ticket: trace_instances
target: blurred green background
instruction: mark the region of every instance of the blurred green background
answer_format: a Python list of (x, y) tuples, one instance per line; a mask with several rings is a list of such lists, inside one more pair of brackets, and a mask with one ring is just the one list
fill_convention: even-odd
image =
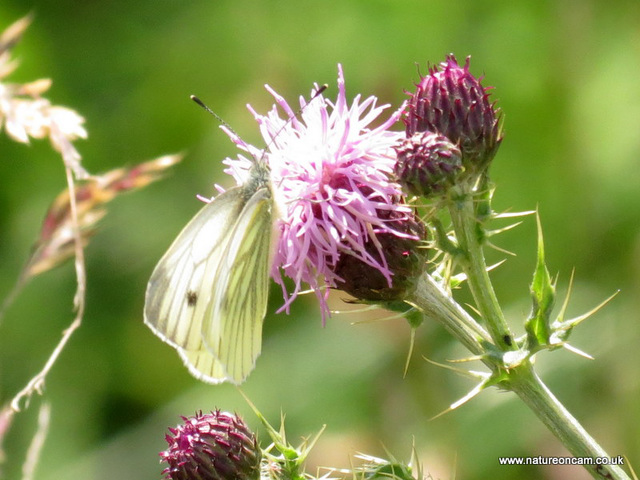
[[(495, 87), (494, 96), (505, 113), (505, 139), (492, 167), (496, 210), (540, 210), (550, 271), (559, 274), (559, 293), (564, 294), (572, 268), (577, 273), (570, 313), (578, 316), (620, 288), (614, 301), (575, 332), (572, 343), (596, 357), (592, 362), (563, 351), (538, 356), (539, 372), (548, 385), (611, 455), (625, 454), (640, 471), (640, 322), (640, 159), (640, 2), (548, 1), (535, 2), (419, 0), (295, 1), (155, 1), (4, 0), (0, 5), (1, 29), (32, 10), (36, 19), (15, 51), (22, 65), (10, 79), (17, 82), (50, 76), (54, 83), (47, 97), (84, 115), (90, 139), (77, 142), (85, 167), (97, 173), (181, 150), (188, 155), (163, 181), (114, 201), (87, 251), (88, 290), (86, 318), (48, 378), (44, 396), (52, 405), (51, 427), (37, 470), (36, 479), (160, 479), (159, 451), (165, 448), (164, 433), (184, 415), (218, 408), (239, 412), (259, 431), (258, 421), (234, 387), (204, 385), (191, 378), (172, 349), (153, 335), (142, 323), (144, 292), (151, 270), (175, 236), (201, 205), (194, 195), (212, 196), (214, 183), (232, 185), (223, 175), (220, 160), (236, 151), (214, 121), (188, 99), (196, 93), (250, 142), (261, 143), (246, 102), (263, 113), (273, 102), (262, 86), (267, 82), (292, 102), (315, 82), (330, 84), (329, 98), (335, 95), (336, 63), (343, 63), (349, 99), (361, 92), (397, 106), (425, 69), (452, 51), (461, 60), (472, 55), (471, 71)], [(413, 443), (427, 473), (438, 479), (533, 479), (590, 478), (580, 468), (499, 467), (497, 456), (566, 455), (559, 443), (513, 395), (489, 390), (451, 414), (429, 420), (472, 388), (471, 381), (422, 361), (421, 355), (440, 362), (466, 355), (437, 324), (419, 328), (411, 369), (403, 380), (402, 371), (409, 344), (409, 329), (401, 319), (351, 325), (384, 313), (335, 314), (323, 329), (313, 296), (298, 299), (289, 316), (273, 314), (282, 301), (278, 287), (273, 287), (262, 356), (243, 389), (274, 425), (284, 412), (289, 439), (294, 443), (327, 425), (308, 466), (349, 466), (351, 453), (386, 454), (408, 461)], [(66, 185), (60, 159), (43, 140), (29, 146), (13, 143), (3, 133), (0, 137), (0, 295), (10, 292), (50, 202)], [(8, 311), (0, 327), (0, 398), (4, 404), (39, 370), (71, 319), (75, 272), (71, 263), (34, 279)], [(534, 263), (535, 221), (529, 216), (522, 226), (493, 239), (501, 247), (518, 254), (491, 275), (510, 321), (519, 331), (529, 308), (528, 287)], [(42, 398), (35, 396), (29, 409), (16, 417), (5, 441), (4, 479), (18, 478)], [(337, 294), (333, 308), (348, 309)], [(490, 253), (491, 262), (505, 255)]]

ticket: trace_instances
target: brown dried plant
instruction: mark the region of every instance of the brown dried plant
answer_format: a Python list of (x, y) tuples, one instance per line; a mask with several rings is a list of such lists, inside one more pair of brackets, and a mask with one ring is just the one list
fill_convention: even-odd
[[(83, 117), (70, 108), (54, 105), (42, 96), (51, 86), (51, 79), (43, 79), (21, 84), (8, 82), (7, 78), (17, 69), (18, 62), (12, 58), (12, 52), (33, 19), (30, 14), (9, 26), (0, 36), (0, 126), (10, 138), (20, 143), (29, 144), (31, 139), (49, 139), (53, 149), (61, 155), (66, 174), (67, 188), (56, 197), (46, 212), (39, 236), (34, 243), (31, 253), (12, 291), (5, 299), (0, 310), (0, 321), (7, 308), (30, 279), (59, 265), (74, 257), (77, 286), (74, 298), (75, 315), (70, 325), (63, 331), (62, 336), (42, 368), (13, 399), (0, 409), (0, 462), (4, 461), (2, 448), (3, 440), (11, 425), (14, 414), (27, 406), (34, 393), (42, 394), (46, 377), (74, 332), (81, 326), (85, 308), (86, 276), (84, 249), (96, 231), (98, 222), (106, 213), (105, 205), (121, 193), (141, 188), (159, 179), (164, 171), (181, 160), (182, 155), (168, 155), (133, 166), (115, 169), (99, 175), (92, 175), (81, 164), (82, 159), (73, 141), (87, 138)], [(43, 421), (35, 434), (23, 468), (23, 478), (29, 478), (33, 473), (48, 424)], [(42, 408), (48, 418), (49, 407), (45, 402)]]

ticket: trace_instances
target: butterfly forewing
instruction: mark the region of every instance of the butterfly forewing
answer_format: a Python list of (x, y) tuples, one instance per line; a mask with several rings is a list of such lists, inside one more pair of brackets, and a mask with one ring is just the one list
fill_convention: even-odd
[(223, 252), (229, 239), (228, 233), (232, 230), (244, 206), (242, 188), (236, 187), (222, 194), (203, 208), (184, 228), (154, 269), (147, 287), (144, 312), (145, 323), (163, 340), (176, 348), (188, 350), (199, 350), (201, 346), (202, 319), (212, 300), (214, 280), (214, 274), (223, 258)]

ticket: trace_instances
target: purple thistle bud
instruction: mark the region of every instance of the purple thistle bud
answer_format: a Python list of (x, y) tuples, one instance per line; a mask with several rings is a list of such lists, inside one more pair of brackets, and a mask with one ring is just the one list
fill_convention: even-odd
[(199, 413), (191, 417), (182, 417), (184, 423), (174, 428), (170, 428), (166, 438), (169, 448), (160, 454), (162, 460), (170, 465), (163, 471), (166, 480), (257, 480), (260, 476), (261, 451), (254, 435), (240, 417), (217, 410), (208, 414)]
[(410, 100), (409, 111), (405, 120), (407, 137), (411, 137), (417, 132), (429, 131), (439, 133), (447, 137), (461, 149), (463, 166), (470, 173), (479, 173), (485, 170), (495, 154), (502, 139), (500, 120), (500, 110), (489, 99), (489, 87), (483, 87), (481, 83), (482, 78), (476, 78), (469, 71), (470, 56), (466, 60), (464, 66), (460, 66), (453, 55), (449, 55), (439, 66), (431, 68), (428, 75), (422, 78)]
[(397, 155), (397, 162), (395, 166), (395, 172), (397, 177), (407, 193), (418, 196), (431, 196), (444, 194), (449, 186), (453, 184), (458, 176), (463, 170), (460, 149), (445, 136), (435, 133), (426, 131), (415, 133), (395, 148)]

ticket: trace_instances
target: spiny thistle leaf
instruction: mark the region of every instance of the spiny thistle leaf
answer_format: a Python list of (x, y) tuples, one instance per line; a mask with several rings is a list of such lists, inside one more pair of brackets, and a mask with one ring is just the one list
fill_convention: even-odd
[[(272, 441), (272, 446), (266, 449), (263, 453), (267, 463), (263, 468), (263, 478), (276, 478), (280, 479), (284, 478), (294, 480), (302, 480), (304, 478), (304, 464), (310, 452), (325, 429), (326, 425), (311, 439), (305, 439), (299, 447), (295, 447), (287, 442), (284, 426), (284, 415), (281, 419), (280, 431), (277, 431), (266, 419), (253, 403), (241, 389), (237, 389), (240, 393), (266, 429)], [(279, 455), (270, 452), (274, 447), (279, 453)]]
[[(417, 458), (417, 454), (414, 446), (412, 450), (411, 461), (407, 463), (397, 459), (389, 452), (385, 449), (388, 459), (380, 458), (360, 453), (355, 455), (354, 458), (365, 461), (362, 465), (351, 469), (353, 479), (356, 480), (364, 479), (369, 480), (425, 480), (430, 477), (423, 476), (422, 467)], [(347, 469), (343, 472), (348, 473)]]
[(573, 329), (574, 328), (588, 318), (597, 312), (612, 300), (620, 291), (617, 291), (599, 304), (587, 312), (577, 317), (568, 320), (564, 320), (564, 307), (563, 309), (562, 316), (559, 315), (556, 321), (551, 326), (553, 330), (553, 337), (558, 342), (566, 342)]
[(386, 464), (370, 466), (370, 470), (364, 474), (364, 478), (368, 480), (415, 480), (410, 467), (401, 463), (384, 463)]
[(530, 348), (548, 344), (551, 336), (550, 318), (555, 300), (555, 287), (551, 280), (544, 258), (544, 246), (542, 230), (539, 216), (536, 214), (538, 231), (538, 238), (537, 261), (530, 289), (532, 297), (533, 303), (532, 313), (525, 323), (525, 327), (527, 334)]
[[(503, 380), (501, 373), (497, 372), (493, 374), (486, 372), (482, 372), (457, 368), (453, 366), (436, 362), (429, 359), (423, 356), (424, 360), (434, 365), (453, 371), (458, 374), (476, 380), (480, 382), (467, 394), (453, 403), (445, 410), (439, 413), (429, 420), (433, 420), (450, 412), (458, 408), (476, 396), (487, 387), (496, 385)], [(467, 359), (459, 360), (448, 360), (452, 363), (457, 363), (474, 360), (481, 360), (480, 356)]]

